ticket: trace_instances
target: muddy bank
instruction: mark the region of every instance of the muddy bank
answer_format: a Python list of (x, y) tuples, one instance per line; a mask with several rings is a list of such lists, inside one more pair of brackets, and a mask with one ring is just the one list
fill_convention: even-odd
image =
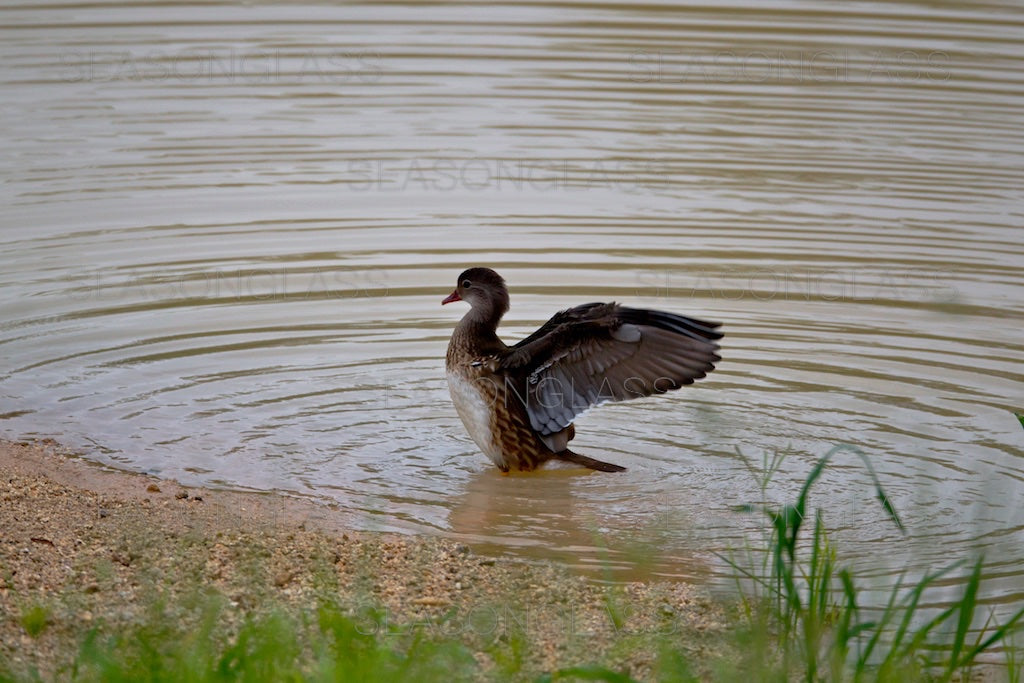
[[(82, 639), (91, 629), (114, 630), (139, 620), (157, 597), (170, 618), (184, 614), (191, 595), (212, 590), (226, 599), (225, 628), (269, 607), (310, 611), (326, 599), (348, 606), (368, 631), (395, 628), (434, 630), (443, 622), (443, 636), (456, 637), (473, 650), (484, 673), (492, 667), (493, 648), (513, 630), (527, 641), (527, 671), (534, 672), (598, 661), (642, 675), (653, 662), (655, 635), (668, 634), (696, 659), (702, 659), (724, 622), (721, 611), (702, 589), (680, 583), (642, 582), (605, 586), (583, 580), (553, 563), (531, 563), (479, 555), (466, 545), (440, 539), (351, 532), (318, 504), (282, 496), (180, 487), (176, 482), (99, 467), (52, 441), (22, 443), (0, 442), (0, 665), (15, 673), (37, 668), (47, 679), (61, 674), (72, 661)], [(25, 617), (33, 609), (45, 622), (34, 634)]]

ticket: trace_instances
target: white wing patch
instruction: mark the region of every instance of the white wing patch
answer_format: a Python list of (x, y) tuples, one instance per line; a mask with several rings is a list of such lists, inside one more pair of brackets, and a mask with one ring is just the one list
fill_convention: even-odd
[(639, 342), (642, 336), (639, 326), (631, 324), (624, 324), (611, 332), (611, 336), (615, 339), (619, 341), (631, 343)]

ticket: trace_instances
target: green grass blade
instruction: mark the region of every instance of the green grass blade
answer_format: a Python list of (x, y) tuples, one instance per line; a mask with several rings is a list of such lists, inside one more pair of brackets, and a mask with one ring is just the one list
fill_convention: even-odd
[(889, 623), (896, 616), (895, 605), (906, 574), (905, 570), (899, 576), (896, 583), (891, 592), (886, 606), (883, 612), (882, 617), (867, 644), (863, 650), (859, 655), (856, 663), (855, 672), (856, 677), (862, 675), (866, 668), (870, 657)]
[(947, 672), (947, 679), (951, 678), (954, 671), (956, 670), (969, 628), (973, 620), (976, 604), (978, 589), (980, 583), (983, 563), (983, 558), (979, 557), (975, 564), (964, 590), (964, 594), (958, 606), (959, 612), (956, 631), (952, 648), (949, 665)]
[(874, 485), (876, 498), (880, 501), (890, 519), (898, 529), (905, 533), (905, 528), (890, 499), (885, 493), (880, 481), (868, 457), (861, 449), (849, 444), (838, 444), (830, 449), (816, 464), (805, 481), (796, 505), (796, 509), (802, 519), (806, 509), (806, 499), (813, 484), (820, 476), (825, 467), (832, 457), (841, 452), (847, 451), (857, 455), (866, 467)]
[(1013, 633), (1017, 624), (1024, 616), (1024, 607), (1017, 612), (1006, 622), (994, 631), (986, 638), (978, 643), (974, 648), (962, 657), (960, 662), (958, 662), (958, 667), (962, 667), (968, 665), (982, 652), (989, 648), (995, 643)]
[(805, 480), (798, 498), (796, 505), (792, 506), (794, 526), (793, 527), (793, 540), (794, 544), (801, 523), (805, 516), (807, 498), (812, 487), (816, 480), (820, 477), (831, 457), (842, 449), (842, 445), (831, 448), (829, 452), (818, 461)]
[(836, 632), (832, 655), (832, 680), (841, 681), (847, 666), (851, 642), (857, 642), (859, 647), (858, 635), (860, 631), (870, 627), (859, 623), (859, 613), (857, 603), (857, 593), (853, 578), (849, 570), (843, 568), (838, 573), (845, 600), (836, 628)]
[(750, 570), (744, 568), (730, 558), (725, 556), (720, 553), (714, 553), (718, 558), (726, 563), (734, 570), (743, 576), (760, 585), (766, 589), (770, 590), (773, 585), (762, 577), (756, 575)]
[[(909, 642), (900, 649), (894, 647), (886, 661), (886, 665), (901, 659), (911, 659), (936, 627), (958, 612), (958, 606), (953, 606), (948, 608), (932, 619), (915, 631)], [(912, 611), (909, 616), (913, 615)]]
[(900, 599), (899, 595), (907, 572), (902, 572), (891, 592), (885, 609), (867, 644), (857, 660), (855, 670), (857, 679), (866, 673), (871, 656), (880, 643), (890, 624), (896, 617), (903, 615), (888, 647), (888, 653), (880, 665), (880, 670), (888, 670), (900, 659), (910, 657), (928, 636), (933, 628), (945, 620), (956, 611), (956, 607), (949, 608), (937, 617), (914, 632), (908, 643), (904, 643), (913, 618), (925, 590), (939, 579), (963, 565), (964, 561), (958, 561), (923, 578)]

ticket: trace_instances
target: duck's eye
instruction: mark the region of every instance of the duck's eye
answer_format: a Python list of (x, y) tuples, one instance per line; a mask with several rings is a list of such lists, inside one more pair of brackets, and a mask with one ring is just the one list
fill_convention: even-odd
[(462, 287), (465, 289), (471, 288), (472, 284), (471, 281), (467, 279), (462, 282)]

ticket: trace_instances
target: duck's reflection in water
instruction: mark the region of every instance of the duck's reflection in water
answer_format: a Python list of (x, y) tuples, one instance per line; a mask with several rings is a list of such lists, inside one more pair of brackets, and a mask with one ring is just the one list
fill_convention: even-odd
[[(449, 519), (450, 535), (469, 544), (480, 554), (512, 556), (530, 560), (553, 560), (595, 580), (616, 581), (648, 580), (654, 578), (691, 581), (706, 577), (710, 571), (706, 555), (695, 557), (685, 549), (685, 539), (661, 522), (640, 523), (628, 533), (609, 533), (608, 526), (621, 530), (621, 524), (605, 525), (606, 518), (616, 514), (616, 506), (600, 495), (590, 498), (590, 478), (612, 476), (576, 467), (551, 465), (535, 472), (503, 474), (495, 468), (486, 468), (472, 476), (460, 498), (453, 502)], [(623, 489), (631, 488), (624, 475), (613, 475), (622, 479)]]

